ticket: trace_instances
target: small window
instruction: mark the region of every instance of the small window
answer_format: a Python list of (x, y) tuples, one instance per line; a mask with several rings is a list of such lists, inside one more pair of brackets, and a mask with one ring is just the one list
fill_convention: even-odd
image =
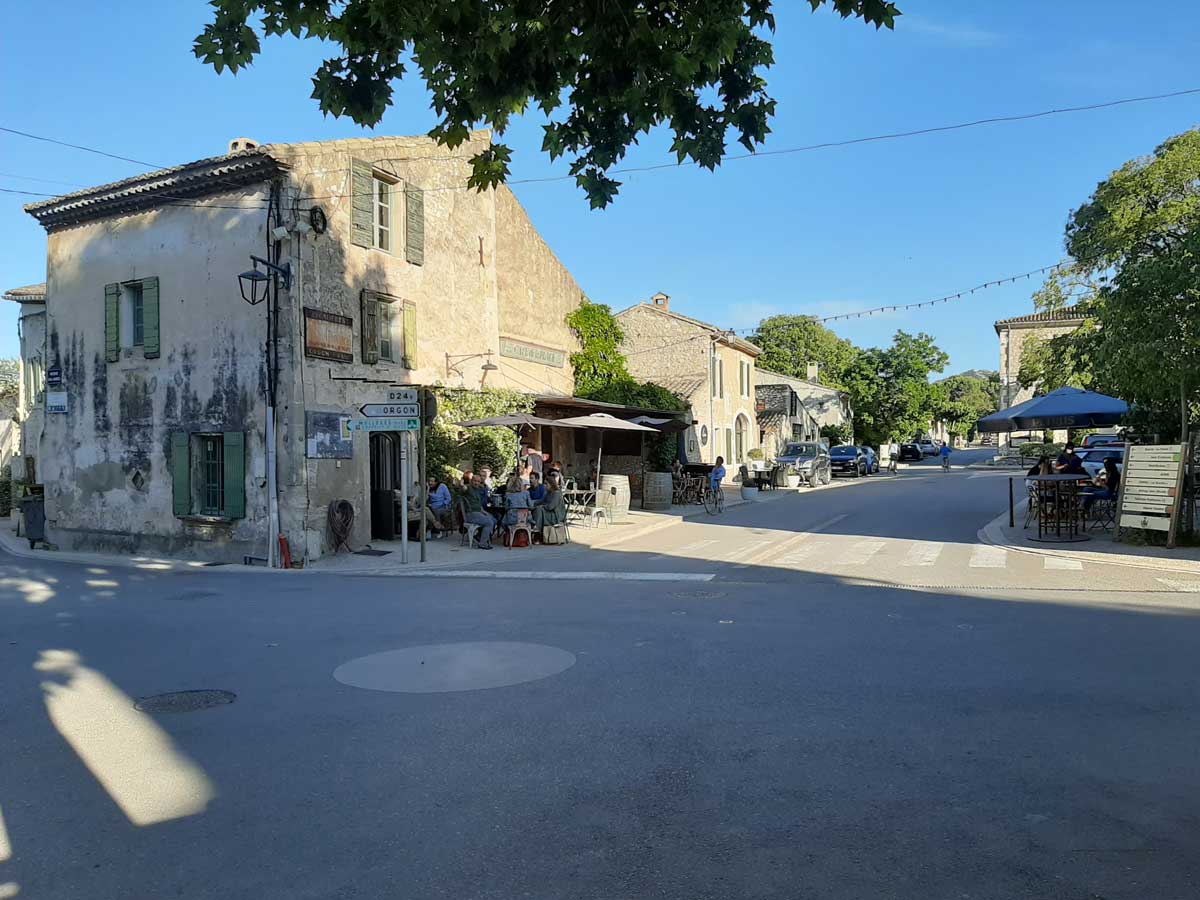
[(375, 246), (382, 250), (390, 252), (393, 246), (392, 234), (393, 230), (393, 184), (376, 175), (373, 179), (374, 193)]
[(199, 508), (202, 515), (217, 516), (224, 515), (225, 506), (224, 497), (224, 449), (223, 436), (218, 434), (205, 434), (197, 436), (199, 443), (199, 470), (196, 482), (199, 496)]
[(120, 312), (121, 334), (121, 347), (126, 350), (145, 346), (145, 308), (143, 283), (139, 281), (125, 283), (121, 285), (121, 308)]
[(377, 309), (379, 340), (379, 359), (393, 362), (397, 361), (394, 353), (396, 342), (394, 337), (396, 324), (393, 312), (393, 305), (389, 303), (379, 302)]

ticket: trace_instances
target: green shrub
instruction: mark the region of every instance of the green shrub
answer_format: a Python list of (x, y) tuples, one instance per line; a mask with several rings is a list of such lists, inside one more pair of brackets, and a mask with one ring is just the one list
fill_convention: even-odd
[(747, 456), (749, 459), (758, 461), (764, 459), (764, 451), (760, 448), (754, 448), (747, 451)]
[(1036, 459), (1047, 458), (1056, 458), (1063, 450), (1064, 445), (1056, 443), (1026, 442), (1017, 446), (1017, 451), (1022, 458)]
[(531, 412), (534, 404), (533, 397), (514, 391), (489, 388), (477, 390), (435, 387), (438, 403), (438, 417), (427, 435), (427, 470), (432, 475), (448, 478), (457, 470), (451, 468), (464, 458), (470, 459), (474, 469), (489, 465), (497, 479), (506, 477), (514, 467), (519, 441), (514, 429), (506, 427), (461, 429), (459, 422), (482, 419), (514, 412)]

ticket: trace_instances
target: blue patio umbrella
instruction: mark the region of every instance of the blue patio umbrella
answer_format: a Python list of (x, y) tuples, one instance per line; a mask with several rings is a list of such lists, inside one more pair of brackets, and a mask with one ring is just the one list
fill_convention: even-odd
[(1011, 416), (1025, 410), (1037, 397), (991, 414), (977, 421), (977, 430), (982, 433), (1009, 432), (1017, 428), (1012, 421)]
[(1069, 387), (1064, 387), (996, 414), (1005, 417), (1011, 424), (1010, 428), (997, 430), (1037, 430), (1102, 427), (1119, 424), (1128, 412), (1128, 405), (1125, 401), (1095, 392)]

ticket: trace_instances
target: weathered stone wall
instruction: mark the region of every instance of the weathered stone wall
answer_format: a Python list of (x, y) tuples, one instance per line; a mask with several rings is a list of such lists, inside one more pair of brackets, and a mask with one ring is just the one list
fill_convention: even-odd
[[(1024, 326), (1020, 325), (1001, 327), (998, 334), (999, 342), (1001, 390), (1000, 408), (1006, 408), (1033, 398), (1037, 385), (1022, 387), (1018, 377), (1023, 353), (1032, 340), (1047, 340), (1053, 337), (1073, 332), (1078, 326), (1074, 324), (1055, 326), (1039, 323)], [(1064, 430), (1052, 432), (1052, 438), (1057, 441), (1065, 441), (1068, 433)], [(999, 446), (1007, 446), (1010, 442), (1008, 433), (1002, 433), (999, 437)]]
[[(21, 356), (19, 402), (16, 418), (19, 423), (19, 434), (16, 457), (11, 461), (13, 480), (21, 480), (27, 478), (25, 458), (34, 459), (34, 476), (41, 479), (42, 475), (37, 459), (44, 422), (44, 402), (41, 396), (44, 386), (47, 313), (44, 305), (22, 304), (20, 314), (20, 352)], [(31, 383), (29, 362), (34, 359), (38, 360), (38, 369), (42, 374), (41, 383)]]
[[(60, 365), (69, 408), (65, 414), (47, 414), (38, 449), (39, 477), (45, 485), (49, 540), (63, 546), (137, 552), (175, 552), (183, 548), (198, 558), (237, 559), (244, 553), (264, 554), (266, 541), (265, 470), (262, 431), (265, 420), (263, 347), (266, 320), (264, 306), (250, 307), (240, 297), (237, 275), (248, 267), (248, 255), (265, 250), (265, 217), (258, 192), (243, 190), (211, 199), (214, 205), (248, 207), (245, 211), (180, 205), (81, 225), (48, 234), (46, 367)], [(246, 451), (246, 516), (226, 525), (190, 524), (172, 514), (171, 433), (175, 431), (244, 431)], [(118, 362), (105, 362), (105, 284), (152, 277), (159, 277), (161, 357), (145, 360), (141, 349), (123, 350)]]

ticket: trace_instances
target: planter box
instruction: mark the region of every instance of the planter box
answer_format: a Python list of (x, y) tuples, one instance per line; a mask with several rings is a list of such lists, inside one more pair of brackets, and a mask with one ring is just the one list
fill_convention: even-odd
[(794, 489), (799, 488), (801, 481), (801, 476), (798, 474), (787, 474), (785, 477), (786, 487)]
[(744, 485), (741, 489), (741, 495), (744, 500), (756, 500), (758, 496), (759, 492), (758, 488), (752, 486), (748, 487)]

